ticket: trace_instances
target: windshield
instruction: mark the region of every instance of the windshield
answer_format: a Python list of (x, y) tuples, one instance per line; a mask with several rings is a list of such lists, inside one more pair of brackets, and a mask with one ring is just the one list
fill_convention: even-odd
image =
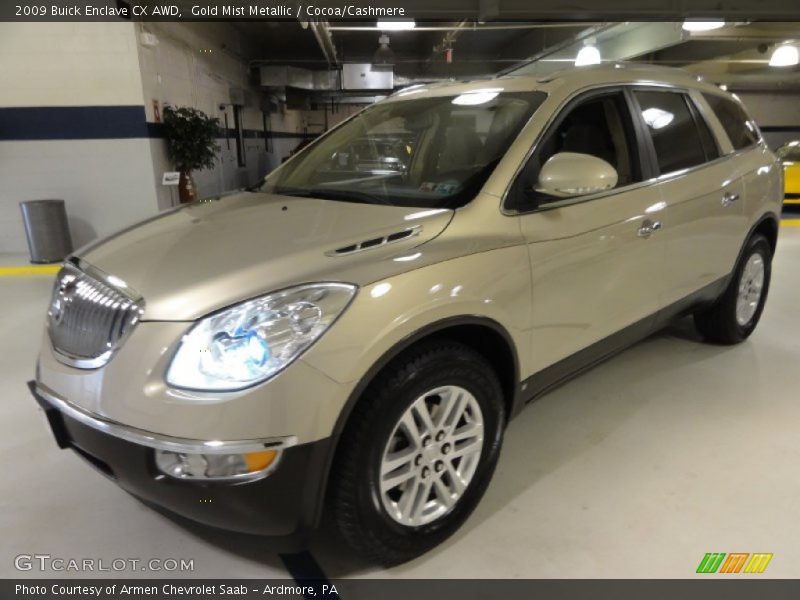
[(344, 125), (333, 130), (267, 177), (261, 191), (274, 193), (345, 201), (432, 208), (463, 206), (475, 196), (527, 121), (547, 96), (541, 92), (503, 93), (491, 89), (457, 95), (379, 103), (363, 111)]

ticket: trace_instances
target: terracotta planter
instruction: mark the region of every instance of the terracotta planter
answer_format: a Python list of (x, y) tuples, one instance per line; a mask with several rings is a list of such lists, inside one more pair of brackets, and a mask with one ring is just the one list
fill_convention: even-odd
[(179, 199), (181, 204), (194, 202), (197, 198), (196, 193), (196, 187), (190, 171), (181, 172), (179, 184)]

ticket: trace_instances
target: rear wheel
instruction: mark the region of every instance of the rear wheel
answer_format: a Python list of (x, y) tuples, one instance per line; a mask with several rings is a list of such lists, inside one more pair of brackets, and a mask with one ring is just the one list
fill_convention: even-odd
[(343, 436), (333, 472), (331, 505), (334, 521), (349, 544), (363, 556), (383, 564), (397, 564), (412, 559), (440, 543), (456, 531), (477, 505), (493, 473), (499, 454), (505, 417), (502, 391), (494, 371), (484, 358), (467, 346), (454, 342), (442, 341), (425, 344), (411, 350), (392, 362), (369, 387), (354, 411)]
[(725, 292), (711, 307), (695, 313), (694, 318), (698, 330), (708, 341), (725, 344), (732, 344), (740, 342), (747, 338), (755, 328), (760, 318), (767, 297), (771, 273), (771, 248), (766, 238), (760, 234), (755, 234), (748, 242)]

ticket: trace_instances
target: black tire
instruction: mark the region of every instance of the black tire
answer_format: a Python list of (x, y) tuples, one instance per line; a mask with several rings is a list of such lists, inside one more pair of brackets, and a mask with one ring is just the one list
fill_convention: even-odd
[[(502, 389), (494, 370), (483, 357), (469, 347), (460, 343), (442, 340), (421, 344), (408, 350), (392, 361), (371, 383), (354, 409), (343, 434), (337, 453), (331, 478), (330, 512), (334, 522), (344, 538), (357, 553), (370, 561), (389, 566), (411, 560), (444, 541), (458, 529), (478, 504), (493, 474), (499, 455), (505, 423), (505, 413)], [(392, 519), (381, 502), (379, 484), (380, 465), (384, 450), (398, 421), (415, 400), (430, 390), (443, 385), (459, 386), (470, 392), (478, 402), (484, 423), (483, 446), (474, 475), (460, 498), (448, 512), (430, 523), (416, 527), (406, 526)]]
[[(694, 314), (695, 325), (703, 337), (710, 342), (729, 345), (741, 342), (747, 338), (754, 330), (760, 318), (767, 298), (771, 275), (771, 262), (772, 254), (770, 244), (762, 234), (755, 234), (748, 241), (737, 264), (730, 282), (725, 291), (713, 305)], [(764, 279), (760, 298), (754, 314), (746, 323), (741, 324), (737, 321), (736, 310), (739, 289), (747, 262), (755, 253), (762, 258), (764, 267)]]

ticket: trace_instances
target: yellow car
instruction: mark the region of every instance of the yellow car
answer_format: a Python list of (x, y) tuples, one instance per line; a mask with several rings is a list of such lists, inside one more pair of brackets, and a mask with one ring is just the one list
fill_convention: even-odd
[(785, 181), (784, 186), (785, 197), (784, 204), (789, 205), (796, 205), (800, 206), (800, 140), (796, 140), (787, 143), (777, 150), (777, 155), (781, 160), (784, 167), (784, 177)]

